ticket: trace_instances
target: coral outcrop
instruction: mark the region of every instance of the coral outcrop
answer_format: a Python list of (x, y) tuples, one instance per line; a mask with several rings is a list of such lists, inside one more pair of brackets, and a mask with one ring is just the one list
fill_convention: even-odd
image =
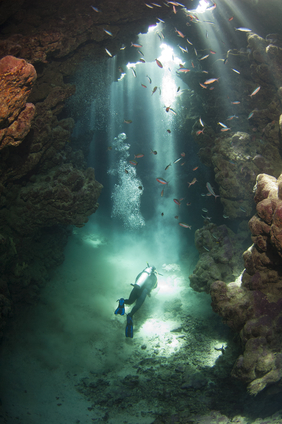
[(282, 341), (281, 334), (282, 312), (282, 276), (281, 272), (282, 256), (282, 175), (278, 178), (264, 174), (258, 174), (255, 190), (255, 198), (257, 214), (249, 221), (253, 244), (244, 254), (245, 269), (242, 276), (242, 282), (231, 283), (227, 285), (222, 281), (217, 281), (212, 284), (211, 289), (212, 305), (214, 310), (222, 316), (227, 324), (236, 331), (240, 333), (240, 338), (245, 351), (239, 356), (233, 368), (232, 375), (248, 384), (248, 389), (251, 394), (255, 395), (269, 385), (280, 381), (282, 376)]
[(19, 145), (29, 132), (31, 127), (31, 122), (34, 116), (35, 108), (32, 103), (26, 103), (36, 78), (36, 72), (33, 66), (22, 59), (18, 59), (12, 56), (6, 56), (0, 60), (0, 142), (0, 150), (7, 146), (15, 146)]

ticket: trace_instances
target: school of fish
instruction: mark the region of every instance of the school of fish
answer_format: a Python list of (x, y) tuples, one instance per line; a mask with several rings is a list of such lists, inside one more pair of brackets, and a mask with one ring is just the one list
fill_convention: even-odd
[[(205, 62), (212, 55), (216, 55), (217, 51), (207, 48), (208, 52), (199, 56), (196, 48), (193, 44), (182, 31), (175, 27), (175, 34), (184, 42), (188, 42), (185, 46), (178, 44), (179, 49), (183, 55), (186, 55), (175, 74), (186, 74), (194, 70), (196, 63), (199, 70), (199, 64)], [(161, 4), (155, 3), (144, 3), (145, 7), (157, 10), (163, 6), (172, 7), (172, 11), (175, 16), (180, 10), (186, 6), (181, 3), (173, 1), (166, 1)], [(214, 83), (220, 84), (220, 76), (214, 76), (204, 80), (204, 82), (198, 84), (204, 89), (214, 90)], [(185, 25), (198, 24), (200, 21), (195, 12), (196, 11), (188, 11), (188, 20)], [(201, 196), (210, 196), (216, 198), (220, 196), (215, 192), (210, 182), (206, 182), (207, 193), (202, 193)], [(140, 44), (131, 42), (131, 47), (136, 48), (141, 56), (139, 62), (146, 64), (143, 52), (140, 49), (144, 47)], [(129, 164), (136, 167), (138, 163), (135, 159), (140, 159), (147, 155), (144, 152), (135, 154), (133, 159), (129, 160)], [(163, 168), (166, 172), (171, 166), (175, 165), (185, 157), (185, 152), (182, 152), (178, 158)], [(201, 128), (196, 132), (196, 136), (205, 135), (205, 124), (200, 116), (199, 123)], [(232, 131), (225, 123), (219, 121), (218, 123), (220, 132)], [(165, 187), (170, 183), (161, 176), (154, 179), (160, 184)], [(246, 33), (251, 32), (251, 29), (244, 27), (234, 27), (234, 31)], [(185, 197), (181, 198), (172, 198), (173, 202), (180, 208)], [(257, 86), (249, 95), (250, 98), (254, 97), (260, 91), (261, 87)], [(206, 12), (211, 12), (215, 10), (217, 6), (215, 2), (206, 8)], [(196, 184), (198, 181), (195, 176), (191, 181), (187, 181), (188, 186), (187, 189)], [(186, 64), (188, 63), (187, 56), (191, 47), (193, 57), (190, 61), (191, 68)], [(170, 106), (164, 106), (166, 112), (176, 115), (177, 111), (173, 110)], [(154, 59), (156, 64), (161, 70), (164, 67), (162, 62), (157, 58)], [(151, 95), (155, 94), (158, 89), (161, 94), (161, 87), (155, 86), (151, 90)], [(184, 222), (179, 222), (180, 227), (191, 229), (191, 225), (189, 225)], [(164, 35), (162, 31), (157, 31), (156, 33), (160, 40), (164, 40)], [(230, 67), (230, 70), (237, 75), (241, 74), (240, 70)], [(103, 28), (104, 32), (111, 37), (113, 35), (108, 28)], [(228, 61), (228, 51), (224, 59), (216, 59), (222, 61), (225, 65)], [(229, 103), (233, 105), (240, 105), (240, 100), (233, 100)], [(227, 117), (228, 121), (238, 118), (235, 114)], [(226, 19), (230, 24), (235, 17), (229, 15)], [(251, 119), (256, 111), (252, 110), (246, 119)], [(165, 24), (165, 21), (157, 17), (155, 22)], [(124, 124), (131, 124), (132, 120), (124, 119)], [(138, 78), (135, 69), (131, 68), (134, 77)], [(152, 79), (147, 74), (148, 83), (152, 85)], [(189, 171), (195, 172), (199, 169), (198, 165)], [(210, 25), (214, 25), (213, 21), (202, 21)], [(91, 6), (96, 13), (102, 12), (93, 6)], [(109, 50), (105, 48), (106, 53), (111, 57), (113, 57)], [(159, 196), (163, 197), (165, 192), (164, 188), (163, 188)], [(150, 154), (157, 155), (157, 151), (152, 149)], [(142, 82), (141, 86), (147, 89), (147, 85)], [(206, 30), (206, 39), (209, 39), (209, 34)], [(201, 73), (210, 74), (205, 69)], [(186, 202), (187, 207), (191, 205), (191, 202)], [(171, 134), (171, 130), (167, 128), (167, 133)], [(207, 208), (202, 208), (203, 211), (207, 212)], [(173, 218), (179, 219), (178, 214)], [(205, 219), (211, 219), (210, 217), (204, 216)], [(123, 69), (119, 68), (120, 72), (123, 73)], [(124, 44), (120, 50), (125, 48)], [(162, 211), (161, 216), (165, 216)], [(181, 89), (179, 86), (177, 92)], [(181, 165), (186, 164), (183, 161)], [(128, 173), (126, 168), (124, 172)]]

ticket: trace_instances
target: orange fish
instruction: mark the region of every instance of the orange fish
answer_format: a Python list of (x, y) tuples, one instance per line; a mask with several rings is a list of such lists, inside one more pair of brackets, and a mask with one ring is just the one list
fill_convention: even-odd
[(185, 152), (182, 152), (181, 155), (183, 157), (185, 157)]
[(175, 28), (175, 31), (178, 35), (179, 36), (182, 38), (184, 38), (185, 37), (183, 33)]
[(164, 193), (164, 188), (161, 192), (161, 197), (163, 197)]
[(200, 130), (196, 132), (196, 136), (197, 135), (203, 134), (204, 130)]
[(157, 59), (155, 59), (157, 65), (161, 68), (163, 68), (163, 66), (161, 62)]
[(233, 20), (233, 16), (229, 18), (228, 21), (232, 21)]
[(194, 166), (193, 171), (196, 171), (198, 169), (198, 165), (197, 167), (195, 167)]
[(193, 64), (193, 60), (191, 63), (193, 68), (195, 67), (194, 62)]

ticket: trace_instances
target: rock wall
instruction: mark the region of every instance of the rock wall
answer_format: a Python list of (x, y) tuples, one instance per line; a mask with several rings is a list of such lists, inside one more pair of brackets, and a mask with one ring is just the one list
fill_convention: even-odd
[[(136, 0), (132, 8), (132, 0), (105, 0), (96, 11), (87, 0), (83, 0), (78, 3), (69, 0), (41, 2), (33, 0), (1, 0), (0, 5), (1, 36), (0, 41), (0, 268), (0, 338), (7, 319), (22, 301), (29, 302), (35, 299), (41, 285), (48, 281), (48, 269), (63, 262), (63, 251), (69, 232), (68, 225), (83, 226), (98, 207), (97, 202), (102, 186), (95, 178), (94, 170), (86, 167), (86, 156), (92, 136), (88, 134), (78, 140), (72, 139), (72, 133), (77, 115), (84, 114), (89, 92), (83, 92), (77, 96), (81, 103), (76, 105), (76, 114), (65, 114), (65, 103), (76, 92), (75, 77), (85, 62), (91, 61), (92, 71), (95, 63), (105, 68), (108, 57), (106, 47), (114, 54), (119, 51), (121, 45), (135, 40), (138, 33), (147, 30), (149, 23), (155, 23), (156, 12), (145, 6), (143, 1)], [(103, 90), (116, 76), (107, 79), (103, 73), (103, 84), (95, 84), (97, 95), (103, 96)], [(128, 49), (123, 56), (126, 64), (135, 53), (134, 49)], [(160, 18), (168, 14), (171, 10), (166, 7), (157, 12)], [(107, 34), (103, 29), (109, 29), (112, 35)]]
[(232, 371), (232, 376), (240, 379), (248, 384), (248, 389), (251, 394), (255, 395), (269, 385), (280, 381), (282, 376), (282, 332), (281, 328), (282, 318), (282, 187), (282, 173), (279, 178), (260, 173), (257, 178), (255, 190), (256, 214), (249, 222), (253, 244), (244, 254), (245, 269), (242, 278), (242, 282), (231, 283), (227, 285), (222, 281), (216, 281), (211, 286), (212, 305), (214, 310), (221, 315), (227, 324), (239, 334), (244, 351), (237, 360)]

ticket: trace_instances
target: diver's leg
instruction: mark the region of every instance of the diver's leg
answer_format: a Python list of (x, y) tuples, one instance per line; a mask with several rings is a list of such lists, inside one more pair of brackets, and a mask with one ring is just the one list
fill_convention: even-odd
[(135, 302), (135, 300), (139, 297), (140, 291), (141, 290), (139, 286), (135, 285), (130, 294), (129, 298), (124, 300), (124, 304), (129, 305), (130, 305)]
[(146, 297), (148, 293), (148, 290), (146, 289), (145, 288), (137, 299), (135, 306), (133, 307), (131, 311), (128, 315), (132, 316), (131, 317), (137, 312), (144, 302)]

